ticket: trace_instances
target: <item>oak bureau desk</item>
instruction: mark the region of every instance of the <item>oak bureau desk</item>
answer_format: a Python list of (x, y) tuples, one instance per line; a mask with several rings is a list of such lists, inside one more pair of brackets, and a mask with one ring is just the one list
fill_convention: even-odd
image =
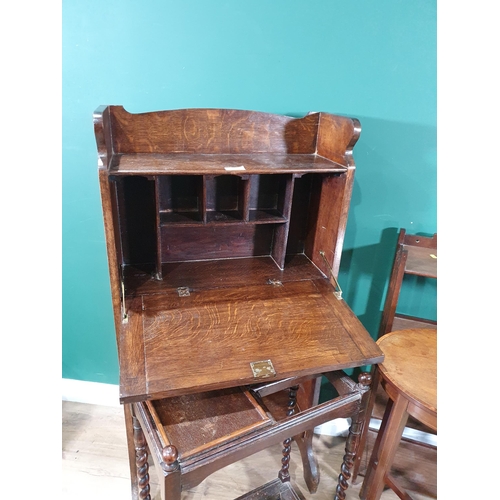
[[(132, 479), (132, 496), (149, 499), (148, 454), (160, 476), (162, 498), (180, 498), (181, 492), (229, 463), (283, 441), (283, 466), (276, 481), (255, 495), (279, 490), (284, 498), (300, 498), (289, 485), (289, 447), (292, 437), (300, 447), (308, 490), (314, 493), (320, 478), (311, 448), (313, 427), (336, 417), (353, 418), (335, 498), (345, 498), (370, 382), (369, 374), (362, 374), (356, 384), (342, 370), (383, 362), (382, 352), (342, 298), (337, 279), (355, 168), (352, 151), (361, 131), (358, 120), (325, 113), (310, 113), (300, 118), (250, 111), (222, 109), (185, 109), (131, 114), (121, 106), (100, 106), (93, 115), (120, 373), (120, 400), (124, 406)], [(333, 384), (337, 395), (332, 400), (318, 404), (322, 376)]]

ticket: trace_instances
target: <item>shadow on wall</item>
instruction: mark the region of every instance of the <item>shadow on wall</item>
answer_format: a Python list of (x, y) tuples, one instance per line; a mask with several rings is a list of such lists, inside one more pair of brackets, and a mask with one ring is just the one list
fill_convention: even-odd
[[(376, 337), (380, 323), (385, 295), (395, 252), (399, 229), (405, 228), (408, 234), (431, 236), (436, 232), (436, 127), (395, 122), (359, 116), (362, 128), (361, 136), (354, 150), (354, 158), (357, 166), (338, 280), (343, 283), (344, 297), (372, 336)], [(401, 303), (403, 307), (418, 309), (421, 315), (434, 320), (435, 283), (428, 284), (425, 279), (405, 279)], [(429, 295), (429, 305), (425, 304), (425, 295)]]
[[(353, 302), (355, 295), (359, 292), (353, 284), (366, 282), (367, 275), (370, 281), (367, 297), (365, 312), (357, 316), (365, 327), (375, 339), (377, 338), (396, 248), (400, 228), (387, 228), (382, 231), (379, 243), (344, 252), (342, 256), (341, 271), (348, 272), (351, 285), (344, 293), (344, 299), (349, 304)], [(405, 275), (402, 286), (397, 308), (398, 312), (432, 320), (436, 320), (436, 299), (437, 283), (435, 279), (418, 276)], [(429, 237), (433, 237), (433, 233), (416, 232), (411, 234)], [(355, 257), (356, 264), (351, 263)]]
[(366, 276), (370, 278), (369, 288), (365, 293), (367, 297), (365, 312), (357, 316), (372, 336), (376, 338), (382, 314), (383, 302), (393, 260), (399, 228), (385, 228), (381, 234), (380, 241), (376, 244), (351, 249), (343, 252), (340, 269), (340, 273), (345, 273), (349, 275), (349, 285), (344, 292), (344, 299), (348, 305), (354, 303), (356, 294), (360, 292), (356, 287), (356, 283), (366, 284)]

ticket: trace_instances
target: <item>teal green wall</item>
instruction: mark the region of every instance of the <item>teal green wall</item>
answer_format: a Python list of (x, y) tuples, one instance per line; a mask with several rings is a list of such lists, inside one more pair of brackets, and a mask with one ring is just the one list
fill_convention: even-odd
[[(357, 169), (339, 279), (345, 298), (373, 336), (377, 331), (396, 239), (400, 226), (412, 233), (431, 234), (436, 232), (436, 0), (409, 2), (404, 0), (310, 1), (281, 0), (248, 2), (201, 0), (178, 2), (166, 0), (63, 0), (63, 377), (109, 383), (118, 383), (118, 369), (100, 199), (97, 178), (97, 157), (91, 114), (99, 105), (122, 104), (130, 113), (189, 107), (214, 107), (247, 109), (300, 116), (310, 111), (324, 111), (357, 117), (362, 123), (362, 135), (354, 151)], [(405, 312), (436, 318), (435, 283), (406, 282), (401, 303)]]

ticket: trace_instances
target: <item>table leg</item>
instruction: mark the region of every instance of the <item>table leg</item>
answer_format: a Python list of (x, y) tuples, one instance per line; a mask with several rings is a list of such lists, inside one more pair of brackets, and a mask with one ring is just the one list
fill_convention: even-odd
[(135, 457), (134, 431), (133, 426), (133, 410), (131, 404), (125, 404), (123, 405), (126, 430), (127, 443), (129, 460), (131, 484), (131, 491), (133, 500), (138, 500), (138, 485), (136, 464)]
[(361, 402), (358, 412), (353, 416), (346, 443), (345, 452), (336, 490), (334, 500), (345, 500), (346, 494), (345, 492), (350, 484), (348, 482), (351, 477), (351, 470), (354, 464), (354, 457), (358, 454), (359, 442), (367, 400), (369, 388), (371, 381), (371, 375), (367, 373), (361, 373), (358, 378), (357, 388), (361, 394)]
[(145, 436), (137, 418), (134, 415), (133, 419), (134, 439), (136, 456), (137, 478), (138, 478), (139, 496), (140, 500), (151, 500), (149, 480), (149, 472), (148, 455)]
[[(290, 457), (292, 437), (283, 440), (283, 448), (282, 452), (283, 456), (282, 461), (282, 467), (278, 475), (279, 479), (283, 482), (287, 482), (290, 481), (289, 468)], [(296, 385), (289, 388), (289, 400), (288, 407), (287, 416), (290, 416), (294, 414), (296, 405), (297, 397), (297, 392), (300, 386)]]
[(355, 484), (360, 468), (367, 439), (371, 415), (373, 411), (378, 386), (380, 377), (378, 369), (374, 366), (372, 370), (372, 381), (367, 403), (364, 413), (358, 450), (354, 462), (352, 473), (352, 484)]
[(304, 479), (310, 493), (316, 493), (320, 480), (320, 473), (317, 460), (312, 447), (312, 442), (314, 433), (312, 429), (305, 431), (302, 435), (293, 437), (299, 449), (302, 459)]

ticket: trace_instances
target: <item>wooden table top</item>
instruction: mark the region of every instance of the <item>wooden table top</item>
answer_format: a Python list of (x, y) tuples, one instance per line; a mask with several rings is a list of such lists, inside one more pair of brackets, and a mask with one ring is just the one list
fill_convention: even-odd
[(384, 380), (413, 403), (426, 411), (437, 415), (437, 330), (431, 329), (408, 329), (388, 333), (379, 339), (377, 343), (385, 355), (384, 363), (378, 366)]

